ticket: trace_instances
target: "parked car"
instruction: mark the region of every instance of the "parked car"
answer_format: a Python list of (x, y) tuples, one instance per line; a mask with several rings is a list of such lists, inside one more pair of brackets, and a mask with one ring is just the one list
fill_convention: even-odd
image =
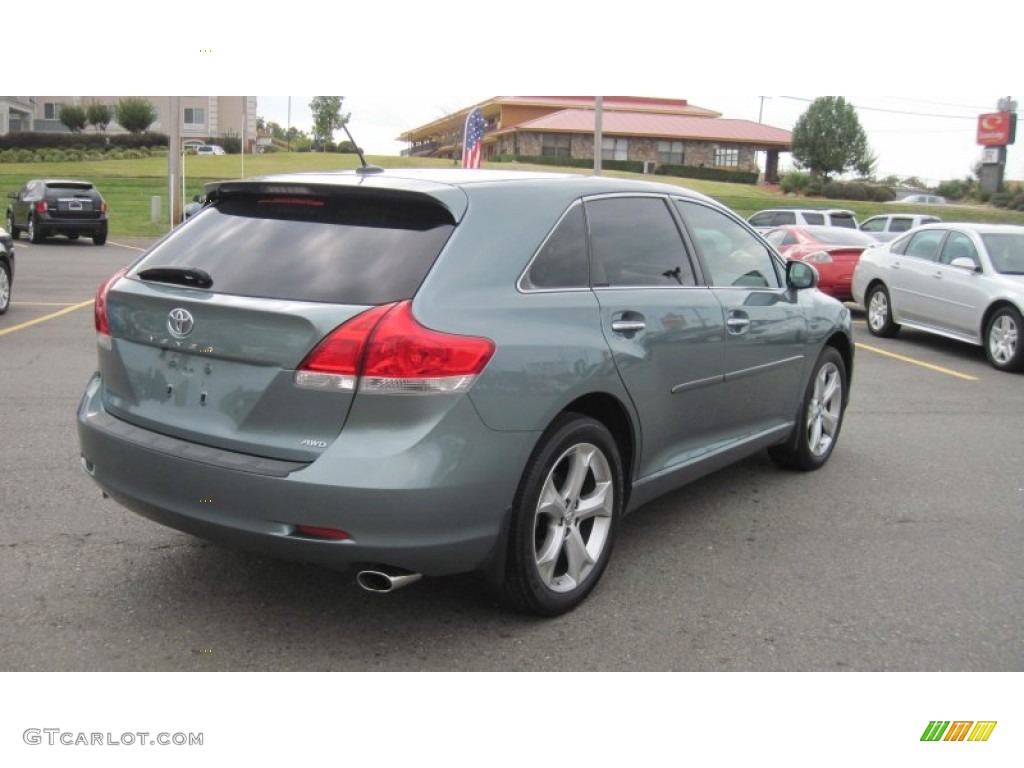
[(14, 276), (15, 260), (13, 238), (6, 230), (0, 229), (0, 315), (6, 313), (10, 306)]
[(850, 288), (853, 272), (864, 250), (879, 244), (874, 238), (857, 230), (831, 226), (786, 226), (770, 230), (763, 235), (786, 259), (803, 261), (814, 265), (820, 276), (819, 289), (843, 302), (852, 299)]
[(1021, 319), (1024, 308), (1024, 227), (1008, 225), (952, 223), (924, 225), (895, 240), (864, 252), (853, 277), (854, 300), (866, 308), (868, 331), (879, 337), (894, 336), (904, 326), (983, 346), (991, 364), (999, 370), (1018, 371), (1024, 368), (1024, 326)]
[(207, 144), (196, 147), (196, 154), (201, 156), (204, 155), (222, 155), (226, 154), (225, 150), (220, 145)]
[(205, 204), (205, 199), (203, 195), (195, 194), (192, 199), (184, 208), (184, 218), (189, 218), (200, 210)]
[(891, 214), (873, 216), (860, 224), (860, 230), (871, 235), (878, 241), (887, 242), (892, 240), (909, 230), (928, 223), (941, 223), (942, 219), (938, 216), (909, 213), (895, 213)]
[(88, 384), (77, 417), (83, 467), (108, 496), (145, 517), (192, 534), (276, 556), (355, 570), (362, 588), (386, 592), (423, 576), (481, 571), (511, 607), (554, 616), (578, 605), (598, 582), (611, 554), (623, 514), (680, 485), (765, 448), (780, 465), (813, 471), (833, 454), (849, 396), (854, 348), (849, 309), (818, 291), (816, 271), (802, 262), (785, 262), (733, 212), (702, 195), (669, 185), (596, 176), (453, 169), (301, 174), (210, 184), (206, 209), (101, 285), (95, 301), (99, 370)]
[(41, 243), (48, 237), (55, 235), (64, 235), (73, 240), (83, 235), (90, 237), (96, 245), (104, 245), (108, 234), (108, 214), (106, 202), (93, 184), (87, 181), (74, 180), (44, 179), (28, 181), (18, 192), (9, 194), (10, 202), (7, 207), (6, 218), (7, 227), (14, 239), (18, 239), (22, 231), (26, 231), (31, 243)]
[(894, 201), (890, 201), (890, 204), (947, 204), (946, 198), (942, 196), (929, 194), (913, 194)]
[(748, 218), (748, 222), (754, 227), (762, 232), (775, 227), (794, 225), (804, 226), (813, 225), (833, 226), (854, 229), (858, 226), (854, 212), (846, 209), (771, 209), (757, 212)]

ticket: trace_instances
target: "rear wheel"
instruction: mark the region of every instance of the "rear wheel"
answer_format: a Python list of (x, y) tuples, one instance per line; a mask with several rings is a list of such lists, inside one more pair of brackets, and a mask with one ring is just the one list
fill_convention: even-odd
[(38, 243), (42, 243), (45, 238), (38, 226), (34, 216), (30, 216), (28, 222), (28, 229), (27, 231), (30, 242), (38, 244)]
[(79, 235), (77, 234), (71, 234), (67, 235), (68, 239), (73, 241), (79, 239)]
[(832, 452), (838, 439), (845, 409), (845, 397), (847, 376), (845, 363), (839, 352), (833, 347), (826, 347), (819, 357), (814, 371), (805, 391), (796, 441), (769, 449), (770, 457), (782, 466), (805, 471), (818, 469), (826, 463)]
[(1020, 371), (1024, 366), (1024, 344), (1021, 335), (1024, 324), (1020, 313), (1014, 307), (1006, 306), (996, 311), (989, 320), (985, 336), (985, 348), (988, 359), (993, 366), (999, 370), (1013, 372)]
[(880, 337), (889, 337), (894, 336), (900, 331), (900, 325), (894, 322), (892, 312), (890, 297), (884, 285), (878, 284), (870, 289), (866, 298), (867, 312), (867, 323), (869, 331), (874, 335)]
[(92, 239), (94, 244), (98, 246), (104, 245), (107, 239), (107, 231), (105, 230), (98, 234), (93, 235)]
[(623, 485), (621, 461), (615, 439), (600, 422), (578, 414), (562, 414), (545, 433), (527, 466), (513, 507), (505, 576), (501, 589), (502, 597), (516, 609), (544, 616), (556, 616), (574, 608), (589, 594), (600, 578), (611, 555), (622, 507)]
[(0, 315), (5, 314), (9, 307), (11, 298), (11, 278), (9, 268), (5, 263), (0, 262)]

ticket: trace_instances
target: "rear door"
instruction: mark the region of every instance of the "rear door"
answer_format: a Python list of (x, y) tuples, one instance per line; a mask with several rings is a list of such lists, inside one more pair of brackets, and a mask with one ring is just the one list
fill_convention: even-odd
[(659, 195), (604, 196), (584, 202), (591, 246), (592, 284), (599, 303), (602, 328), (618, 370), (640, 418), (639, 477), (649, 476), (705, 455), (720, 436), (718, 413), (723, 382), (724, 328), (723, 309), (711, 290), (698, 284), (696, 273), (668, 199)]
[[(206, 207), (149, 252), (111, 290), (107, 299), (111, 338), (109, 349), (99, 349), (106, 409), (119, 418), (157, 432), (203, 444), (260, 456), (299, 460), (312, 458), (342, 430), (353, 395), (345, 391), (318, 391), (295, 386), (294, 369), (330, 331), (370, 307), (411, 298), (455, 228), (449, 211), (427, 195), (309, 189), (300, 191), (236, 192)], [(188, 275), (207, 275), (212, 283), (184, 278)]]
[(937, 294), (941, 289), (936, 279), (938, 253), (947, 231), (943, 229), (928, 229), (912, 233), (901, 255), (893, 253), (890, 293), (893, 304), (901, 319), (911, 322), (932, 322)]

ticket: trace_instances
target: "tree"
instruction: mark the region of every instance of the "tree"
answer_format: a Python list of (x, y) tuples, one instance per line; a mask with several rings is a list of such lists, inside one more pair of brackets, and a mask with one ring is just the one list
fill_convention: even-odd
[(333, 142), (333, 132), (340, 128), (348, 121), (349, 115), (342, 115), (341, 110), (344, 96), (315, 96), (309, 105), (313, 119), (313, 134), (321, 149), (326, 150), (329, 143)]
[(70, 104), (62, 106), (58, 120), (73, 133), (79, 133), (86, 127), (87, 121), (87, 115), (85, 109), (77, 105)]
[(107, 125), (114, 119), (114, 109), (109, 105), (96, 102), (91, 102), (86, 110), (87, 120), (88, 124), (92, 125), (100, 132), (106, 132)]
[(869, 150), (866, 135), (861, 126), (854, 107), (842, 97), (818, 97), (796, 123), (793, 130), (792, 154), (797, 165), (827, 179), (833, 174), (841, 174), (849, 170), (855, 170), (863, 176), (871, 176), (877, 158)]
[(145, 99), (138, 97), (127, 97), (119, 100), (115, 109), (117, 121), (123, 128), (135, 135), (146, 131), (157, 118), (156, 110), (152, 103)]

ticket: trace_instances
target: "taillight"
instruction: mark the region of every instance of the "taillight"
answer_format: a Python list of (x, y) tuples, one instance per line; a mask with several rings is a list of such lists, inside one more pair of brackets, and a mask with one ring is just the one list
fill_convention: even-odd
[(129, 268), (124, 267), (102, 283), (97, 291), (94, 303), (94, 321), (98, 343), (106, 349), (111, 349), (110, 331), (107, 310), (107, 295), (113, 284), (126, 274)]
[(36, 213), (46, 213), (48, 209), (47, 203), (45, 200), (41, 200), (36, 203), (35, 207)]
[(101, 203), (101, 214), (106, 215), (108, 211), (108, 207), (106, 202), (104, 199)]
[(399, 304), (377, 307), (361, 314), (341, 326), (322, 341), (299, 367), (295, 375), (296, 385), (310, 388), (395, 394), (426, 394), (460, 392), (467, 390), (492, 357), (496, 345), (489, 339), (438, 332), (424, 327), (413, 317), (410, 300)]

